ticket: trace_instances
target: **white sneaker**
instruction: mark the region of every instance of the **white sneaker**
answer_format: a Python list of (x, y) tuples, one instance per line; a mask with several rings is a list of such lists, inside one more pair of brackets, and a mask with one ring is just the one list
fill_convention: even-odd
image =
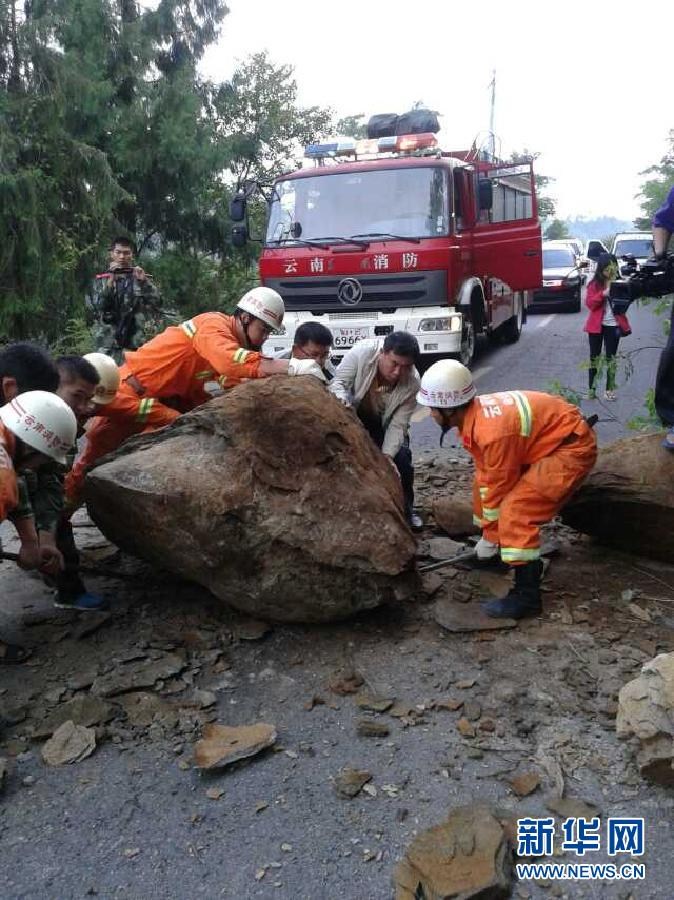
[(612, 390), (607, 390), (604, 395), (604, 399), (607, 401), (616, 401), (617, 397), (616, 396), (616, 392)]

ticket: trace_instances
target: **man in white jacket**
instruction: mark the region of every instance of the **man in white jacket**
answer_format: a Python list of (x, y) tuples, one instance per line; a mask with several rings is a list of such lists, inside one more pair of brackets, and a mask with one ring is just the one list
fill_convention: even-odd
[(337, 368), (335, 376), (329, 384), (329, 389), (340, 401), (354, 410), (376, 444), (395, 466), (400, 476), (408, 521), (413, 529), (418, 530), (423, 526), (422, 519), (414, 511), (414, 477), (409, 440), (410, 419), (416, 407), (416, 394), (421, 381), (414, 365), (420, 351), (416, 339), (406, 332), (392, 332), (385, 339), (360, 341), (348, 351)]

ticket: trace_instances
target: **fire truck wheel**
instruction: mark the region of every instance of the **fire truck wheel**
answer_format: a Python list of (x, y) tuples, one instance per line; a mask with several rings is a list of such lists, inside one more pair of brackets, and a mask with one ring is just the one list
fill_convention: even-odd
[(469, 316), (464, 315), (463, 323), (463, 327), (460, 352), (457, 357), (461, 363), (467, 367), (471, 366), (473, 362), (475, 354), (475, 348), (476, 342), (474, 325)]
[(520, 295), (516, 295), (515, 300), (515, 314), (503, 324), (501, 328), (503, 339), (507, 343), (514, 343), (518, 341), (520, 337), (523, 323), (524, 314), (523, 303)]

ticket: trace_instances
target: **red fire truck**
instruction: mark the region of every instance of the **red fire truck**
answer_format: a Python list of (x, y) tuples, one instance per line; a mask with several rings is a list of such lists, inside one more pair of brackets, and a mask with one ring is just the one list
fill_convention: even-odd
[(266, 237), (259, 264), (261, 282), (279, 291), (287, 309), (283, 334), (272, 336), (264, 349), (278, 352), (290, 347), (296, 327), (309, 320), (327, 325), (334, 337), (333, 353), (338, 357), (359, 340), (403, 329), (417, 336), (424, 366), (438, 357), (455, 356), (469, 366), (473, 360), (477, 335), (501, 334), (510, 343), (519, 339), (530, 291), (542, 285), (541, 233), (538, 218), (532, 163), (513, 165), (488, 159), (478, 151), (445, 152), (439, 149), (434, 133), (309, 145), (304, 156), (316, 163), (275, 180), (269, 203)]

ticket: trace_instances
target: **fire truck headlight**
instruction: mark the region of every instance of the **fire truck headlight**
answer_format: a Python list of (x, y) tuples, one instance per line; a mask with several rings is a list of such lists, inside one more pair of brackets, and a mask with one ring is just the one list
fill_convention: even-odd
[(453, 332), (461, 330), (461, 316), (455, 315), (446, 317), (422, 319), (419, 324), (419, 332)]

